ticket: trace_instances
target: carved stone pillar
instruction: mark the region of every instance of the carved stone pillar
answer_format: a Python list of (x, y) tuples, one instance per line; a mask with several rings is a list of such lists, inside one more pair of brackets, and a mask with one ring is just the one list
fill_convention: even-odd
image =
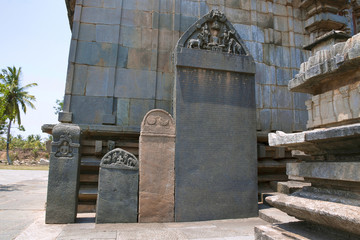
[(76, 218), (77, 211), (78, 191), (79, 168), (80, 164), (80, 153), (79, 149), (80, 145), (80, 129), (77, 125), (69, 124), (58, 124), (53, 129), (53, 140), (51, 149), (49, 174), (47, 198), (46, 215), (46, 223), (56, 224), (67, 223), (74, 223)]

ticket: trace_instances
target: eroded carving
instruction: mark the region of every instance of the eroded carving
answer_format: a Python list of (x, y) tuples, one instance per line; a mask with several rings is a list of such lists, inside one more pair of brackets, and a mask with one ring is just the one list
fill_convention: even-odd
[(223, 13), (218, 10), (213, 10), (205, 16), (206, 20), (202, 25), (198, 24), (197, 26), (197, 30), (187, 41), (186, 47), (191, 48), (195, 48), (199, 49), (230, 53), (235, 54), (245, 55), (246, 53), (244, 49), (240, 43), (236, 39), (235, 34), (235, 30), (230, 29), (226, 23), (227, 19)]
[(72, 137), (68, 130), (65, 133), (61, 135), (59, 141), (51, 143), (53, 144), (51, 145), (57, 146), (57, 149), (55, 153), (55, 157), (66, 157), (70, 158), (73, 157), (73, 149), (75, 146), (77, 149), (80, 145), (76, 143), (72, 143)]
[(159, 109), (155, 109), (150, 111), (145, 115), (145, 116), (142, 123), (141, 131), (142, 133), (161, 134), (175, 134), (175, 129), (174, 122), (170, 114), (163, 110)]
[(107, 153), (102, 159), (100, 165), (102, 167), (111, 168), (124, 169), (137, 170), (138, 168), (138, 161), (136, 157), (132, 154), (122, 149), (118, 148), (115, 149)]

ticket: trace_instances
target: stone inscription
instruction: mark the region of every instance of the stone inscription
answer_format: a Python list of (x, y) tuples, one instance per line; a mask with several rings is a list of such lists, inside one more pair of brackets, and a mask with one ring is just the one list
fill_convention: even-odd
[(137, 170), (139, 165), (138, 161), (134, 155), (119, 148), (117, 148), (107, 153), (102, 159), (100, 165), (101, 167), (110, 168), (124, 169)]
[(177, 221), (194, 221), (257, 216), (257, 206), (256, 202), (257, 192), (256, 164), (255, 105), (254, 77), (246, 74), (187, 68), (177, 68), (176, 121), (176, 146), (175, 150), (176, 162), (175, 217)]

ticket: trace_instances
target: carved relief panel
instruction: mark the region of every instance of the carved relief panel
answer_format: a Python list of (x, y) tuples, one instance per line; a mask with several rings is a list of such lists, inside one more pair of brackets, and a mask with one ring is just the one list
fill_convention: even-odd
[(238, 37), (235, 30), (227, 20), (226, 16), (218, 10), (213, 10), (203, 17), (202, 21), (198, 21), (196, 24), (196, 29), (193, 33), (187, 40), (185, 44), (186, 48), (194, 48), (213, 51), (223, 52), (235, 54), (246, 55), (246, 51)]

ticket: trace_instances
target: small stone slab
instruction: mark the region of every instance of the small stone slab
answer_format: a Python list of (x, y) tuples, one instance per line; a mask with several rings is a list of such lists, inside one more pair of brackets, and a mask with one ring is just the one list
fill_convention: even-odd
[(138, 198), (138, 172), (139, 166), (137, 158), (132, 154), (124, 150), (117, 148), (107, 153), (102, 159), (100, 165), (98, 192), (96, 215), (96, 223), (126, 223), (137, 222)]
[(342, 204), (333, 202), (316, 200), (293, 196), (283, 195), (278, 195), (276, 196), (267, 197), (266, 201), (273, 206), (287, 213), (300, 219), (319, 224), (329, 227), (356, 234), (360, 235), (360, 207), (347, 205)]

